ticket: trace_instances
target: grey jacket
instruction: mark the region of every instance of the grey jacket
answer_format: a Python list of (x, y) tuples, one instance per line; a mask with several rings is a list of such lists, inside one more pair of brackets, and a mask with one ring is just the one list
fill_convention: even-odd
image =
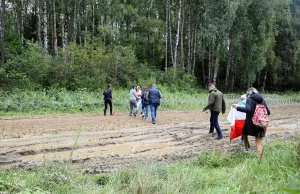
[(130, 94), (130, 101), (136, 101), (138, 97), (137, 96), (136, 90), (135, 89), (131, 89), (130, 92), (129, 96)]

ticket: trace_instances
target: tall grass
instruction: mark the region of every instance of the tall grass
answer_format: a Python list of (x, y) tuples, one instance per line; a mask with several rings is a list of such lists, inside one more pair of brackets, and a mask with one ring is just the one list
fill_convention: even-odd
[(10, 193), (15, 193), (29, 191), (28, 193), (109, 193), (113, 194), (118, 193), (143, 194), (158, 193), (171, 193), (169, 194), (181, 193), (278, 193), (282, 187), (290, 187), (289, 176), (297, 177), (299, 170), (296, 166), (294, 158), (295, 148), (293, 143), (283, 143), (277, 142), (266, 146), (262, 163), (258, 163), (255, 153), (246, 154), (239, 152), (232, 153), (210, 152), (201, 153), (196, 159), (186, 162), (180, 162), (171, 164), (159, 163), (155, 163), (137, 167), (132, 169), (120, 169), (110, 174), (90, 175), (81, 173), (73, 170), (69, 163), (64, 165), (60, 163), (46, 163), (45, 167), (35, 171), (0, 171), (0, 191), (6, 191)]
[[(75, 92), (63, 90), (52, 90), (48, 91), (22, 91), (6, 92), (0, 91), (0, 115), (36, 114), (74, 113), (80, 113), (103, 112), (103, 98), (102, 91), (96, 92), (91, 92), (84, 90)], [(169, 111), (200, 110), (207, 102), (208, 93), (195, 93), (191, 94), (182, 92), (172, 93), (165, 91), (161, 102), (160, 110)], [(125, 90), (119, 90), (117, 91), (113, 91), (114, 97), (114, 107), (116, 112), (124, 112), (129, 110), (129, 92)], [(272, 94), (264, 95), (268, 104), (289, 104), (300, 103), (300, 98), (296, 95), (289, 95), (291, 96)], [(227, 104), (236, 103), (241, 95), (233, 94), (226, 94), (225, 97)]]

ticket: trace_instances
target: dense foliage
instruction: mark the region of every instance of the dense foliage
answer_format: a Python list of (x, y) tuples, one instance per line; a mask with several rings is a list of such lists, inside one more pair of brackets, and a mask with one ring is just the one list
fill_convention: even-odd
[(92, 91), (102, 88), (108, 83), (112, 83), (115, 87), (126, 87), (136, 83), (141, 85), (156, 82), (175, 89), (205, 85), (209, 82), (215, 82), (219, 88), (226, 91), (241, 90), (253, 85), (263, 90), (300, 90), (300, 0), (163, 0), (80, 0), (76, 1), (64, 0), (1, 0), (1, 18), (0, 25), (1, 45), (0, 88), (7, 90), (18, 88), (24, 89), (59, 88), (63, 87), (69, 90), (76, 90), (85, 88)]

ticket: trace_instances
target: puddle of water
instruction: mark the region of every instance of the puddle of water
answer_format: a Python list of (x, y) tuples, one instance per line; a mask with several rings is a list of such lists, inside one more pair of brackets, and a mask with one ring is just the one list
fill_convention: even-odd
[[(171, 139), (164, 139), (162, 140), (150, 140), (141, 142), (127, 143), (114, 145), (110, 145), (90, 148), (74, 150), (72, 154), (74, 159), (75, 158), (79, 158), (100, 157), (106, 157), (110, 155), (130, 155), (136, 152), (146, 151), (149, 150), (162, 148), (171, 146), (176, 143), (175, 142), (171, 142)], [(44, 154), (30, 155), (22, 156), (21, 158), (22, 160), (31, 161), (40, 161), (44, 159), (66, 159), (70, 158), (70, 155), (72, 151), (64, 151), (60, 152), (57, 152)]]

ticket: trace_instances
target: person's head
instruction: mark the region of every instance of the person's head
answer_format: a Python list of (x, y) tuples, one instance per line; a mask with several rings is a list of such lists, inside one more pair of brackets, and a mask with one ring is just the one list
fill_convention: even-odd
[(146, 90), (147, 88), (147, 86), (143, 86), (142, 89), (142, 90)]
[(131, 89), (135, 89), (137, 87), (134, 85), (132, 85)]
[(247, 92), (247, 97), (251, 96), (251, 95), (259, 93), (257, 89), (253, 87), (252, 87), (248, 89)]
[(246, 100), (247, 96), (246, 98), (246, 94), (243, 94), (240, 98), (241, 102), (242, 101)]
[(152, 88), (156, 88), (157, 87), (156, 84), (152, 84)]
[(136, 89), (138, 92), (140, 90), (140, 86), (137, 86)]
[(107, 87), (109, 89), (111, 89), (112, 85), (110, 84), (108, 84)]
[(208, 90), (211, 90), (215, 88), (215, 85), (212, 83), (211, 82), (208, 86)]

